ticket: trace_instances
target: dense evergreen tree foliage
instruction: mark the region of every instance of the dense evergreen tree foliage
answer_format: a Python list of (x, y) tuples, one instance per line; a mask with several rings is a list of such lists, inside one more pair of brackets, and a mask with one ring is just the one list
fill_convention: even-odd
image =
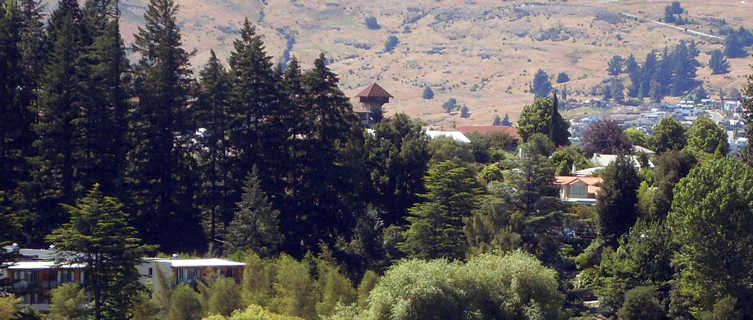
[(709, 117), (699, 117), (689, 129), (687, 133), (688, 148), (695, 151), (699, 151), (711, 154), (718, 152), (721, 157), (729, 151), (729, 146), (727, 140), (727, 135), (725, 130), (716, 124)]
[(570, 78), (567, 73), (563, 72), (559, 72), (561, 73), (558, 73), (556, 80), (557, 83), (565, 83), (570, 81)]
[(616, 247), (618, 238), (623, 234), (627, 232), (631, 226), (635, 223), (637, 216), (636, 206), (637, 200), (637, 191), (640, 181), (635, 169), (633, 161), (628, 156), (620, 155), (613, 163), (608, 166), (602, 174), (604, 181), (602, 185), (601, 190), (597, 197), (596, 209), (599, 217), (599, 228), (600, 234), (608, 244)]
[[(742, 116), (745, 126), (745, 137), (748, 138), (748, 141), (753, 141), (753, 99), (744, 99), (742, 102), (743, 106), (742, 107)], [(742, 152), (742, 157), (744, 161), (750, 165), (753, 165), (753, 144), (747, 144)], [(744, 89), (743, 93), (748, 97), (753, 97), (753, 72), (747, 78), (747, 83)]]
[(427, 99), (428, 100), (433, 99), (434, 95), (434, 93), (430, 86), (426, 86), (423, 91), (422, 95), (423, 99)]
[(480, 191), (469, 169), (450, 161), (445, 161), (433, 165), (429, 168), (424, 181), (426, 193), (421, 195), (424, 201), (413, 206), (410, 210), (411, 215), (407, 219), (410, 223), (409, 228), (404, 232), (405, 240), (399, 247), (412, 257), (428, 259), (441, 257), (448, 258), (461, 258), (465, 251), (465, 244), (463, 240), (462, 219), (470, 215), (475, 205), (474, 198)]
[(93, 298), (92, 312), (94, 319), (128, 319), (131, 304), (141, 285), (138, 281), (139, 275), (136, 268), (149, 248), (142, 245), (135, 228), (127, 224), (128, 215), (122, 211), (122, 204), (116, 199), (103, 195), (97, 184), (74, 206), (64, 204), (63, 206), (70, 216), (70, 220), (54, 231), (47, 239), (59, 249), (56, 258), (58, 264), (84, 264), (86, 277), (84, 288)]
[(655, 152), (660, 153), (670, 150), (681, 150), (687, 145), (686, 129), (680, 122), (672, 118), (664, 118), (655, 125), (653, 134), (650, 139), (649, 143)]
[(276, 254), (283, 241), (278, 225), (279, 211), (273, 208), (261, 186), (257, 168), (253, 167), (252, 171), (245, 180), (241, 200), (237, 205), (237, 209), (228, 229), (226, 240), (226, 248), (232, 252), (239, 250), (250, 250), (264, 257)]
[(735, 309), (741, 311), (746, 318), (753, 314), (753, 292), (748, 284), (753, 281), (750, 271), (746, 266), (753, 263), (753, 251), (749, 250), (753, 243), (753, 238), (748, 231), (753, 225), (753, 217), (750, 213), (749, 204), (753, 196), (753, 169), (730, 158), (722, 158), (702, 163), (691, 171), (675, 188), (675, 193), (672, 209), (667, 219), (672, 231), (674, 241), (680, 248), (676, 256), (680, 284), (678, 289), (694, 301), (698, 310), (713, 311), (714, 303), (729, 294), (736, 299)]
[(373, 129), (373, 134), (366, 135), (364, 145), (367, 153), (366, 164), (369, 171), (370, 181), (370, 188), (366, 191), (368, 200), (381, 210), (380, 218), (387, 225), (395, 224), (400, 225), (404, 224), (409, 208), (419, 200), (418, 194), (423, 193), (423, 179), (430, 156), (428, 148), (429, 139), (424, 133), (419, 123), (410, 119), (405, 114), (399, 113), (391, 118), (391, 121), (377, 124)]
[(518, 122), (518, 132), (521, 138), (525, 143), (533, 134), (540, 133), (549, 137), (557, 145), (568, 145), (570, 135), (568, 131), (569, 123), (562, 118), (552, 100), (541, 98), (535, 100), (533, 104), (525, 105)]
[(717, 50), (712, 51), (710, 59), (708, 65), (712, 70), (712, 74), (724, 74), (729, 73), (729, 69), (730, 67), (729, 63), (726, 58), (723, 54), (722, 51), (717, 49)]
[(623, 67), (624, 62), (622, 57), (617, 55), (616, 55), (612, 57), (608, 63), (608, 67), (607, 70), (608, 74), (612, 76), (616, 76), (622, 73)]
[(534, 93), (534, 99), (545, 98), (551, 94), (552, 88), (551, 82), (548, 75), (543, 70), (539, 69), (534, 76), (533, 82), (531, 86), (531, 92)]
[(161, 244), (162, 250), (171, 251), (178, 249), (201, 248), (205, 243), (198, 210), (194, 205), (193, 198), (196, 194), (197, 175), (194, 169), (196, 165), (194, 158), (190, 156), (190, 138), (195, 132), (187, 107), (191, 86), (189, 63), (189, 52), (182, 48), (182, 39), (176, 20), (178, 7), (173, 0), (154, 0), (149, 2), (144, 16), (145, 24), (135, 36), (134, 49), (141, 57), (134, 71), (136, 79), (135, 93), (139, 100), (132, 118), (131, 140), (134, 146), (129, 153), (128, 185), (130, 197), (129, 210), (136, 215), (137, 226), (146, 242)]
[(654, 51), (648, 53), (641, 67), (633, 60), (628, 59), (625, 64), (625, 71), (629, 76), (632, 84), (628, 88), (628, 96), (633, 97), (644, 98), (648, 97), (659, 102), (664, 96), (678, 96), (688, 93), (701, 83), (695, 79), (697, 70), (700, 64), (696, 59), (698, 52), (694, 42), (683, 41), (673, 47), (664, 49), (661, 55)]
[(688, 174), (693, 167), (697, 164), (697, 160), (693, 153), (685, 150), (681, 151), (671, 150), (658, 155), (654, 160), (656, 168), (655, 173), (655, 184), (656, 189), (651, 212), (652, 219), (657, 220), (661, 220), (665, 218), (670, 209), (674, 195), (673, 191), (675, 184)]

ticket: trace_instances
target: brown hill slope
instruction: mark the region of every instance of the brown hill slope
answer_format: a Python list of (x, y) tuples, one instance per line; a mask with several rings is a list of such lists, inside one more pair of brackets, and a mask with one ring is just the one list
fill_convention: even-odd
[[(179, 0), (179, 19), (188, 49), (198, 49), (192, 61), (196, 69), (206, 62), (211, 47), (221, 56), (227, 56), (243, 18), (248, 17), (257, 27), (258, 32), (264, 35), (268, 53), (278, 58), (287, 52), (307, 65), (322, 51), (332, 58), (331, 68), (341, 75), (341, 88), (351, 95), (376, 80), (396, 98), (386, 106), (388, 113), (402, 111), (431, 123), (447, 125), (490, 124), (495, 115), (509, 113), (514, 121), (523, 105), (530, 102), (532, 96), (527, 91), (534, 72), (540, 67), (554, 78), (558, 72), (567, 72), (572, 80), (567, 84), (571, 98), (586, 99), (593, 86), (606, 77), (606, 62), (612, 56), (634, 54), (640, 62), (648, 51), (674, 44), (683, 39), (695, 39), (702, 53), (698, 61), (707, 64), (709, 51), (721, 47), (717, 40), (692, 34), (644, 20), (629, 19), (621, 12), (657, 20), (663, 16), (664, 8), (670, 1), (592, 1), (578, 0), (540, 2), (485, 0), (328, 0)], [(753, 6), (752, 1), (726, 0), (713, 1), (687, 0), (681, 3), (695, 23), (682, 28), (715, 34), (723, 18), (729, 26), (753, 28), (753, 20), (749, 19)], [(742, 87), (752, 59), (731, 59), (732, 73), (711, 76), (707, 67), (700, 68), (698, 74), (708, 89)], [(121, 0), (124, 16), (122, 29), (129, 43), (141, 20), (146, 0)], [(442, 111), (441, 104), (452, 96), (461, 104), (468, 106), (472, 114), (469, 119), (453, 119)], [(393, 52), (384, 52), (384, 43), (389, 35), (397, 36), (399, 43)], [(363, 20), (368, 16), (375, 16), (381, 29), (369, 30)], [(433, 100), (421, 99), (423, 86), (432, 86), (435, 96)]]

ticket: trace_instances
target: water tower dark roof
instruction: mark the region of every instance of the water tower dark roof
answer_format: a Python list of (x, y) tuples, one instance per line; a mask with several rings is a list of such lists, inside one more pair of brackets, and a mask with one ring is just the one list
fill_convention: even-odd
[(356, 95), (356, 97), (375, 98), (393, 98), (393, 96), (389, 94), (386, 90), (381, 87), (376, 83), (372, 83), (372, 84)]

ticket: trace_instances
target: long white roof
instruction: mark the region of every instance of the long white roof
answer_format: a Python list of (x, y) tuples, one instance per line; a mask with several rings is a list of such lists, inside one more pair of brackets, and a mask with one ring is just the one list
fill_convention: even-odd
[(457, 142), (464, 143), (472, 143), (464, 134), (459, 131), (448, 131), (430, 130), (426, 130), (425, 133), (432, 139), (439, 137), (447, 137), (452, 139)]
[(54, 261), (18, 261), (20, 262), (15, 262), (7, 269), (14, 270), (29, 270), (33, 269), (37, 270), (46, 269), (69, 268), (82, 268), (86, 265), (82, 264), (68, 264), (56, 266)]
[(171, 267), (226, 267), (245, 266), (245, 263), (237, 262), (229, 260), (214, 258), (208, 259), (162, 259), (154, 260), (160, 263), (169, 263)]

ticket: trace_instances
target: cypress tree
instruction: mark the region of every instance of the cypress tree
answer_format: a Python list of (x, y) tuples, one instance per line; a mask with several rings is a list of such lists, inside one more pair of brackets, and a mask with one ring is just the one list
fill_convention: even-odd
[(131, 139), (134, 144), (129, 154), (130, 162), (128, 175), (132, 209), (137, 218), (139, 228), (145, 241), (160, 244), (165, 251), (184, 249), (196, 250), (204, 244), (198, 212), (193, 205), (196, 183), (193, 169), (193, 160), (188, 149), (192, 144), (191, 139), (194, 131), (190, 124), (190, 116), (187, 101), (190, 91), (189, 53), (182, 48), (182, 37), (176, 22), (177, 6), (173, 0), (151, 0), (144, 15), (146, 23), (135, 36), (134, 51), (141, 56), (135, 70), (136, 81), (135, 92), (139, 101), (134, 113)]
[(76, 0), (60, 1), (58, 8), (52, 13), (47, 30), (51, 44), (51, 51), (40, 82), (39, 105), (39, 117), (34, 126), (37, 136), (34, 145), (37, 149), (37, 155), (31, 160), (35, 168), (31, 188), (36, 192), (34, 210), (45, 216), (43, 220), (37, 221), (39, 225), (38, 234), (47, 234), (51, 228), (62, 222), (64, 213), (58, 208), (58, 203), (72, 203), (75, 198), (74, 189), (77, 156), (80, 144), (76, 121), (80, 117), (81, 107), (81, 96), (76, 65), (82, 52), (81, 41), (81, 13)]
[(230, 83), (228, 74), (212, 49), (207, 66), (200, 72), (201, 82), (201, 90), (195, 113), (197, 127), (205, 129), (200, 140), (204, 150), (201, 159), (202, 186), (199, 201), (203, 216), (209, 216), (209, 232), (210, 246), (217, 238), (217, 223), (231, 219), (232, 215), (232, 203), (228, 196), (229, 144), (228, 140), (230, 116)]
[(22, 68), (21, 79), (22, 86), (21, 93), (21, 98), (22, 104), (33, 110), (37, 110), (37, 97), (39, 86), (40, 77), (43, 72), (44, 65), (47, 57), (46, 53), (48, 49), (44, 28), (44, 8), (40, 0), (20, 0), (20, 7), (22, 14), (22, 26), (20, 32), (20, 37), (19, 48), (21, 55), (21, 64)]

